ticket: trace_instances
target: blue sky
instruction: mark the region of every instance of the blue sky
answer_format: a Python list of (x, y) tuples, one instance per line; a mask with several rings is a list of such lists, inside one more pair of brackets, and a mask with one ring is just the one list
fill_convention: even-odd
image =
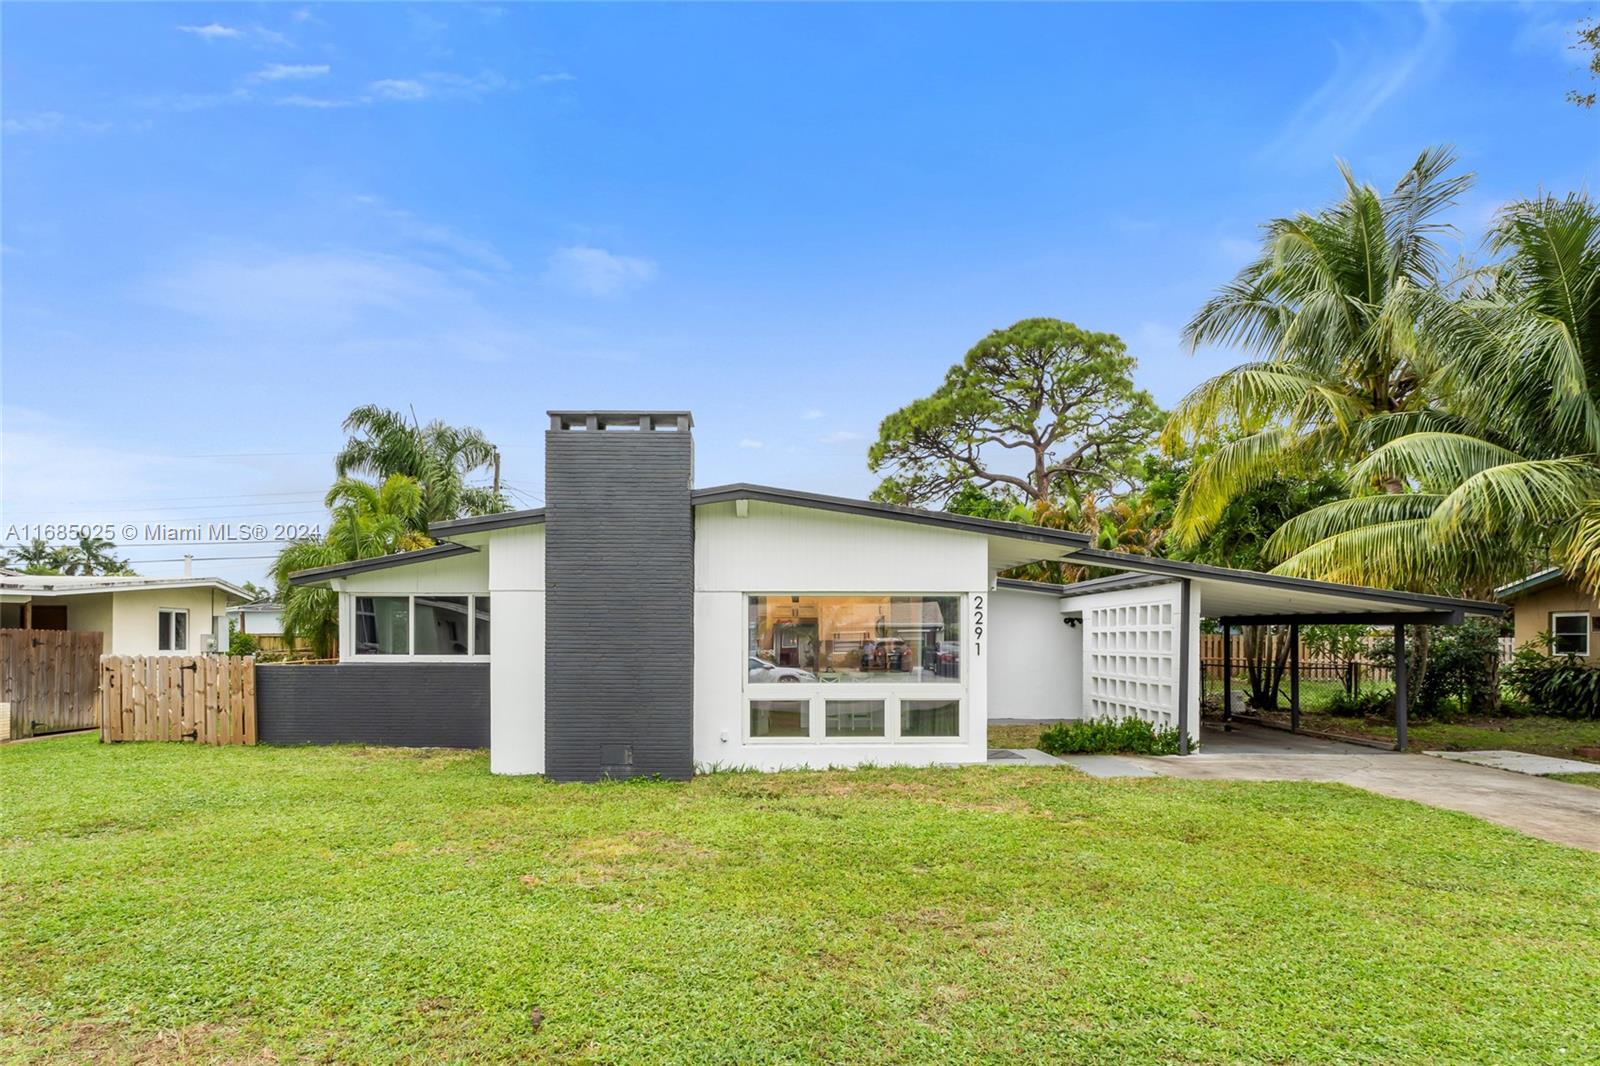
[[(4, 252), (0, 522), (317, 522), (345, 411), (374, 401), (481, 427), (504, 448), (506, 478), (524, 504), (540, 502), (544, 410), (554, 407), (685, 407), (695, 411), (698, 482), (760, 481), (850, 495), (871, 491), (864, 451), (884, 413), (926, 392), (988, 330), (1041, 314), (1120, 334), (1140, 360), (1139, 382), (1168, 404), (1236, 353), (1182, 351), (1177, 333), (1202, 300), (1243, 263), (1265, 218), (1317, 206), (1337, 193), (1336, 156), (1384, 186), (1427, 144), (1454, 143), (1479, 183), (1456, 213), (1470, 251), (1496, 204), (1517, 195), (1582, 187), (1600, 170), (1600, 118), (1562, 100), (1583, 78), (1565, 34), (1593, 5), (563, 6), (238, 5), (4, 5), (0, 231)], [(201, 571), (260, 580), (269, 548), (201, 545)], [(147, 574), (178, 573), (177, 550), (157, 545), (128, 551)]]

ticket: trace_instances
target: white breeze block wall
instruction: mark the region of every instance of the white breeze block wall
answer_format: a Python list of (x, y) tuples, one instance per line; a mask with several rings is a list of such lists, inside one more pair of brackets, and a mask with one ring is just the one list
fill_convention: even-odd
[[(1120, 720), (1131, 716), (1161, 727), (1178, 727), (1179, 652), (1181, 585), (1170, 583), (1068, 598), (1064, 603), (1083, 613), (1083, 705), (1085, 718)], [(1198, 642), (1199, 602), (1196, 594), (1190, 617), (1189, 712), (1191, 743), (1198, 742), (1199, 709)]]
[(992, 593), (992, 632), (988, 706), (990, 719), (1060, 720), (1084, 718), (1082, 677), (1083, 661), (1083, 627), (1064, 625), (1059, 594), (1001, 588)]

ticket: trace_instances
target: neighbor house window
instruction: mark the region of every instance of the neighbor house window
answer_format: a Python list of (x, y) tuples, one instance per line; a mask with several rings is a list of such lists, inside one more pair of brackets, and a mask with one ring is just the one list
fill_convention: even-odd
[(181, 609), (160, 609), (158, 617), (158, 651), (187, 651), (188, 621), (188, 611)]
[(960, 680), (961, 635), (959, 595), (861, 596), (768, 595), (748, 597), (748, 681), (752, 683), (817, 682), (890, 683), (952, 683)]
[(808, 737), (810, 733), (810, 700), (750, 700), (750, 736), (760, 738), (781, 738)]
[(958, 700), (904, 700), (900, 700), (900, 734), (904, 737), (958, 737), (960, 732), (960, 704)]
[(857, 737), (881, 737), (885, 735), (884, 700), (826, 700), (825, 705), (825, 732), (828, 737), (848, 738)]
[(1567, 656), (1588, 657), (1590, 653), (1590, 619), (1588, 613), (1555, 613), (1551, 615), (1552, 652), (1557, 655)]
[(414, 597), (413, 608), (414, 625), (413, 655), (467, 655), (469, 651), (469, 597), (423, 596)]
[(410, 611), (410, 598), (405, 596), (356, 596), (355, 601), (355, 653), (359, 655), (405, 655), (410, 653), (409, 617)]

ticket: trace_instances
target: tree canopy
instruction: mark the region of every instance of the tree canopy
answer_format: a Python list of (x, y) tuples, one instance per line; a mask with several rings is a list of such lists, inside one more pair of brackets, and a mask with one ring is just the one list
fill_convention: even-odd
[(493, 485), (472, 484), (469, 480), (474, 473), (487, 472), (496, 461), (497, 450), (478, 428), (453, 426), (437, 419), (421, 425), (414, 415), (370, 404), (352, 409), (342, 427), (351, 436), (335, 458), (335, 471), (339, 478), (362, 474), (379, 482), (397, 474), (413, 479), (419, 486), (423, 498), (417, 528), (425, 532), (427, 523), (508, 510), (508, 503)]
[(968, 487), (990, 491), (1039, 508), (1092, 496), (1106, 501), (1118, 486), (1125, 486), (1159, 425), (1162, 414), (1148, 394), (1134, 387), (1131, 375), (1136, 362), (1116, 335), (1089, 331), (1059, 319), (1030, 318), (986, 336), (949, 370), (937, 391), (887, 415), (869, 452), (869, 468), (885, 477), (873, 495), (884, 502), (917, 505), (947, 502)]

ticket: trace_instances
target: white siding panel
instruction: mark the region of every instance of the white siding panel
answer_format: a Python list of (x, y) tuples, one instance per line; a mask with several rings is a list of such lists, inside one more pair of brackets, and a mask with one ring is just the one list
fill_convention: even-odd
[(1067, 627), (1063, 621), (1060, 596), (1002, 589), (993, 594), (992, 676), (989, 688), (990, 718), (998, 719), (1056, 720), (1084, 718), (1082, 678), (1083, 626)]
[(489, 559), (489, 588), (493, 590), (520, 589), (541, 591), (545, 589), (545, 530), (541, 524), (508, 528), (491, 532), (485, 552)]
[(483, 552), (424, 561), (349, 576), (343, 579), (343, 590), (352, 595), (395, 594), (464, 594), (489, 592), (488, 575), (489, 564)]
[(544, 698), (545, 694), (545, 595), (544, 591), (496, 590), (492, 592), (493, 626), (490, 684), (490, 771), (501, 774), (535, 774), (544, 772), (545, 758)]

